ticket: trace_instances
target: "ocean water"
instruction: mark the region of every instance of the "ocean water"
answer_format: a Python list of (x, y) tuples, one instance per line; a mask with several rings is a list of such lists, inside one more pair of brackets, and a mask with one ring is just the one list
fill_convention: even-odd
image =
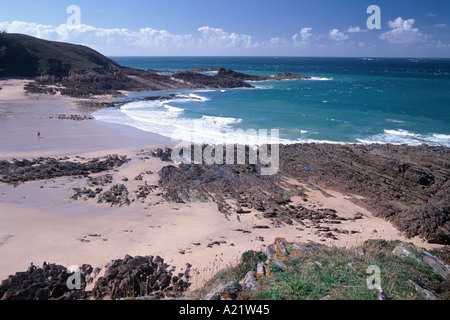
[(351, 143), (384, 143), (418, 145), (423, 143), (450, 147), (450, 59), (329, 58), (279, 57), (118, 57), (113, 59), (122, 65), (137, 68), (175, 71), (180, 70), (190, 70), (197, 67), (222, 67), (254, 75), (273, 75), (283, 72), (292, 72), (311, 76), (312, 80), (296, 80), (252, 82), (256, 89), (223, 89), (183, 90), (137, 93), (130, 94), (130, 98), (143, 96), (176, 94), (177, 99), (166, 101), (138, 101), (126, 103), (119, 109), (105, 109), (95, 113), (94, 117), (98, 120), (129, 125), (147, 131), (178, 139), (190, 139), (196, 142), (222, 142), (227, 137), (227, 142), (256, 143), (248, 133), (250, 128), (259, 133), (261, 129), (278, 129), (281, 143), (314, 142)]

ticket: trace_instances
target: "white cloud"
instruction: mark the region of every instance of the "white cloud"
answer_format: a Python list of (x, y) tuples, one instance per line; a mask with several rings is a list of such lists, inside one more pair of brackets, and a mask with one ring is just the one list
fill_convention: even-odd
[(447, 25), (443, 23), (439, 24), (436, 24), (435, 27), (438, 28), (443, 28), (447, 27)]
[(49, 40), (60, 41), (83, 44), (97, 48), (123, 48), (129, 47), (150, 48), (160, 51), (162, 51), (174, 48), (187, 47), (193, 43), (192, 35), (175, 35), (165, 30), (157, 30), (150, 28), (144, 28), (137, 31), (133, 31), (126, 29), (113, 29), (99, 28), (87, 25), (70, 25), (62, 24), (57, 27), (49, 25), (42, 25), (34, 23), (16, 21), (12, 22), (0, 22), (0, 30), (4, 30), (9, 33), (20, 33)]
[(442, 49), (440, 48), (446, 48), (444, 49), (450, 48), (450, 44), (446, 44), (440, 41), (439, 40), (436, 44), (436, 48)]
[(138, 31), (132, 31), (128, 29), (122, 29), (116, 28), (112, 29), (95, 27), (87, 25), (69, 25), (63, 24), (58, 26), (44, 25), (26, 22), (15, 21), (13, 22), (0, 22), (0, 30), (4, 30), (9, 33), (21, 33), (49, 40), (84, 44), (92, 47), (107, 53), (116, 52), (123, 52), (127, 50), (140, 51), (143, 49), (151, 49), (152, 53), (173, 53), (173, 50), (179, 49), (200, 50), (206, 48), (220, 49), (227, 48), (239, 48), (246, 49), (258, 47), (259, 43), (253, 43), (252, 37), (248, 35), (226, 32), (222, 29), (205, 26), (198, 29), (200, 36), (195, 39), (193, 35), (189, 34), (181, 35), (173, 34), (166, 30), (158, 30), (151, 28), (143, 28)]
[(301, 36), (303, 42), (305, 42), (309, 41), (310, 38), (312, 34), (311, 35), (312, 28), (306, 27), (304, 28), (302, 28), (300, 32), (300, 36)]
[(403, 20), (401, 17), (399, 17), (393, 21), (389, 21), (389, 26), (392, 30), (384, 33), (380, 35), (380, 39), (382, 39), (394, 44), (408, 44), (427, 41), (426, 40), (430, 37), (420, 32), (418, 28), (413, 28), (415, 21), (414, 19)]
[(350, 26), (347, 31), (349, 33), (355, 33), (366, 32), (369, 30), (365, 29), (364, 30), (359, 27), (360, 26), (354, 27), (352, 27)]
[(426, 18), (433, 18), (437, 16), (436, 14), (429, 12), (431, 13), (427, 13)]
[(293, 35), (292, 38), (294, 45), (308, 44), (312, 35), (311, 30), (312, 32), (312, 28), (309, 27), (305, 27), (301, 29), (299, 33)]
[(331, 31), (330, 29), (329, 35), (330, 39), (334, 40), (335, 41), (341, 41), (345, 40), (349, 38), (345, 33), (341, 32), (337, 29), (332, 29)]
[(270, 41), (271, 44), (276, 45), (280, 43), (281, 41), (282, 40), (278, 37), (274, 37), (276, 38), (271, 38)]
[(214, 28), (207, 26), (205, 26), (198, 29), (202, 37), (199, 41), (200, 45), (203, 46), (218, 48), (245, 48), (247, 49), (258, 46), (258, 44), (252, 42), (252, 38), (250, 35), (231, 33), (226, 32), (222, 29), (218, 28)]

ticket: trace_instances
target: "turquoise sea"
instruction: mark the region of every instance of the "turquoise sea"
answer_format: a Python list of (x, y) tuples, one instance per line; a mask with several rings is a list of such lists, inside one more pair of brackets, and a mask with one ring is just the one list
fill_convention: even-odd
[[(273, 75), (284, 72), (292, 72), (311, 76), (312, 80), (271, 81), (253, 82), (255, 89), (232, 89), (184, 90), (137, 93), (130, 94), (130, 98), (141, 96), (177, 94), (177, 99), (168, 101), (138, 101), (126, 103), (119, 109), (104, 109), (94, 114), (95, 118), (102, 121), (124, 124), (177, 139), (189, 137), (204, 142), (220, 142), (226, 130), (237, 129), (279, 129), (281, 141), (285, 143), (306, 142), (359, 143), (387, 143), (416, 145), (424, 143), (450, 147), (450, 59), (329, 58), (281, 57), (115, 57), (115, 61), (122, 65), (137, 68), (176, 71), (220, 66), (253, 75)], [(235, 142), (244, 143), (247, 135), (236, 136)]]

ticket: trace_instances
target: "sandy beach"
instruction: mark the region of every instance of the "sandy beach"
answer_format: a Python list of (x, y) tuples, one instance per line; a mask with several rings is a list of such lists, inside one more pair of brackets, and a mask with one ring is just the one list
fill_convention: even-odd
[[(440, 247), (428, 243), (418, 238), (407, 239), (388, 221), (376, 217), (369, 211), (357, 205), (346, 195), (330, 190), (325, 190), (331, 197), (309, 186), (305, 186), (309, 200), (307, 206), (334, 209), (339, 217), (350, 218), (362, 212), (362, 219), (341, 221), (340, 228), (356, 232), (340, 235), (338, 240), (321, 238), (316, 230), (295, 222), (291, 225), (274, 225), (255, 211), (244, 215), (234, 214), (228, 217), (219, 211), (215, 203), (197, 201), (186, 204), (179, 204), (165, 201), (157, 190), (143, 201), (138, 200), (135, 192), (144, 182), (149, 185), (158, 185), (158, 171), (167, 164), (156, 158), (146, 156), (144, 151), (173, 144), (170, 139), (128, 127), (103, 123), (95, 120), (79, 121), (48, 119), (51, 115), (64, 114), (83, 114), (77, 107), (75, 99), (61, 96), (26, 94), (23, 89), (26, 80), (1, 80), (0, 85), (0, 124), (2, 129), (0, 139), (0, 160), (67, 156), (72, 161), (80, 158), (91, 159), (112, 154), (125, 155), (131, 159), (128, 163), (108, 173), (114, 177), (110, 185), (123, 183), (130, 192), (132, 203), (128, 206), (112, 207), (108, 204), (100, 204), (93, 200), (72, 200), (73, 188), (85, 186), (88, 178), (65, 177), (24, 183), (16, 186), (0, 183), (0, 281), (19, 271), (25, 271), (30, 262), (40, 266), (45, 260), (66, 266), (88, 264), (101, 268), (114, 259), (122, 258), (126, 255), (160, 255), (169, 264), (182, 271), (189, 262), (194, 270), (191, 289), (197, 288), (222, 268), (235, 264), (245, 251), (262, 249), (277, 237), (283, 237), (290, 241), (308, 242), (313, 241), (332, 246), (356, 247), (367, 239), (396, 239), (408, 241), (425, 248)], [(254, 229), (255, 225), (267, 225), (269, 229)], [(301, 198), (293, 197), (294, 203), (301, 203)], [(141, 174), (142, 180), (134, 179)]]

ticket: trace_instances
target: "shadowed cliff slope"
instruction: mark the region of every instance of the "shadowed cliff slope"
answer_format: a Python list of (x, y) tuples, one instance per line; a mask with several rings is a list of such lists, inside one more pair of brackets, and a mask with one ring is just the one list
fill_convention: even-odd
[(84, 46), (44, 40), (21, 34), (14, 34), (2, 33), (0, 36), (0, 77), (33, 77), (46, 75), (61, 76), (67, 76), (71, 74), (108, 74), (113, 73), (121, 69), (118, 64), (94, 50)]

